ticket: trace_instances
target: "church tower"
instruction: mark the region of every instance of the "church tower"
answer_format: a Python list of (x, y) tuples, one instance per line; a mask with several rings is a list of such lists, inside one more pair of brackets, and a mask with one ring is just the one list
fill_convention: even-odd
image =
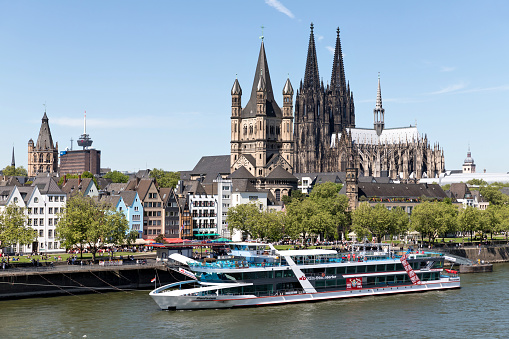
[(378, 136), (380, 136), (384, 128), (384, 117), (385, 111), (382, 106), (381, 88), (380, 83), (380, 76), (378, 76), (378, 85), (377, 94), (376, 105), (374, 111), (374, 129), (375, 129)]
[(58, 141), (55, 145), (53, 142), (49, 125), (49, 120), (45, 111), (42, 119), (42, 123), (36, 145), (31, 138), (28, 143), (28, 176), (35, 176), (42, 173), (56, 174), (58, 170)]
[(288, 79), (283, 91), (284, 101), (283, 112), (275, 101), (270, 76), (263, 39), (261, 44), (250, 97), (245, 107), (242, 109), (241, 100), (242, 92), (237, 78), (232, 88), (231, 143), (231, 174), (242, 166), (256, 178), (264, 178), (278, 166), (291, 173), (293, 172), (293, 138), (291, 125), (293, 120), (292, 107), (293, 89)]

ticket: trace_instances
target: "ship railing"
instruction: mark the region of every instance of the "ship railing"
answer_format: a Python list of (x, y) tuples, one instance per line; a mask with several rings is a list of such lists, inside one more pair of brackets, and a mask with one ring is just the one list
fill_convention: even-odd
[(243, 268), (252, 268), (269, 267), (273, 267), (288, 266), (282, 262), (272, 262), (274, 263), (269, 262), (255, 263), (244, 261), (232, 261), (226, 260), (228, 261), (218, 261), (211, 263), (206, 262), (204, 263), (200, 262), (196, 263), (189, 263), (189, 267), (203, 267), (215, 269), (236, 268), (238, 269)]

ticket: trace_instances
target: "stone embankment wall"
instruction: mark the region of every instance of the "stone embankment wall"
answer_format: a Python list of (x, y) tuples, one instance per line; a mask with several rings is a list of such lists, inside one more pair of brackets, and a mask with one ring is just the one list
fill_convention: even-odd
[(56, 267), (50, 270), (35, 270), (25, 269), (0, 271), (0, 299), (13, 299), (54, 295), (68, 295), (80, 293), (94, 293), (108, 291), (117, 291), (137, 289), (151, 289), (155, 286), (150, 280), (156, 277), (158, 286), (178, 281), (183, 278), (178, 272), (169, 271), (163, 266), (143, 265), (145, 266), (135, 266), (99, 268), (90, 269), (85, 267), (71, 270)]
[(481, 247), (479, 252), (479, 247), (459, 248), (453, 248), (446, 250), (451, 254), (467, 258), (475, 262), (479, 260), (492, 263), (503, 262), (509, 262), (509, 246), (481, 246)]

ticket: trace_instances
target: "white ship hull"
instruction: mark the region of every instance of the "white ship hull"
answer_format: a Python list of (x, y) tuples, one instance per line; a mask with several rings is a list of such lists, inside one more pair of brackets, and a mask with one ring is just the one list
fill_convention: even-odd
[[(438, 280), (416, 284), (380, 287), (331, 291), (311, 293), (300, 293), (258, 297), (254, 295), (223, 295), (219, 294), (197, 295), (189, 295), (185, 289), (174, 291), (165, 292), (164, 290), (171, 285), (166, 285), (151, 292), (150, 295), (162, 310), (182, 310), (215, 309), (241, 307), (247, 307), (277, 305), (298, 302), (313, 302), (337, 299), (368, 296), (431, 291), (436, 290), (442, 290), (460, 288), (460, 282), (459, 278), (442, 278)], [(223, 287), (219, 283), (215, 288), (220, 291)], [(192, 290), (198, 292), (200, 288)], [(209, 286), (208, 290), (214, 288)]]

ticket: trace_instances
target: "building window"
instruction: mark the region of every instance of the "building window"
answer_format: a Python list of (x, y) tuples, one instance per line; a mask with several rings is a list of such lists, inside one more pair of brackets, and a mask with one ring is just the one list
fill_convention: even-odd
[(32, 219), (28, 219), (28, 225), (31, 226), (32, 224)]
[(53, 236), (53, 230), (48, 230), (48, 238), (52, 238)]
[(65, 196), (60, 196), (60, 202), (64, 202)]
[(38, 226), (38, 219), (36, 218), (34, 219), (33, 220), (34, 224), (32, 225), (37, 226)]
[(28, 210), (27, 208), (28, 214), (32, 214), (32, 208), (28, 208)]
[(49, 202), (53, 202), (53, 196), (49, 196), (49, 198), (48, 196)]
[(34, 208), (34, 214), (38, 214), (38, 208)]
[(44, 209), (42, 206), (39, 210), (40, 215), (41, 214), (44, 214)]
[(42, 218), (39, 219), (39, 224), (40, 226), (44, 226), (44, 219)]
[(50, 241), (48, 244), (48, 249), (52, 249), (52, 244)]
[(35, 197), (34, 199), (34, 203), (38, 203), (39, 201), (38, 197)]
[(48, 214), (53, 214), (53, 209), (54, 208), (50, 207), (48, 209)]
[(139, 207), (137, 206), (135, 206), (134, 209), (135, 212), (138, 212), (139, 211)]
[(229, 186), (223, 186), (223, 190), (229, 190), (230, 189)]
[(39, 230), (39, 237), (43, 237), (44, 235), (44, 231), (43, 230)]
[(18, 203), (18, 197), (14, 197), (14, 203)]
[(48, 225), (51, 226), (53, 225), (53, 220), (54, 219), (50, 218), (48, 220)]
[(60, 246), (58, 246), (58, 242), (54, 242), (54, 249), (56, 249)]

